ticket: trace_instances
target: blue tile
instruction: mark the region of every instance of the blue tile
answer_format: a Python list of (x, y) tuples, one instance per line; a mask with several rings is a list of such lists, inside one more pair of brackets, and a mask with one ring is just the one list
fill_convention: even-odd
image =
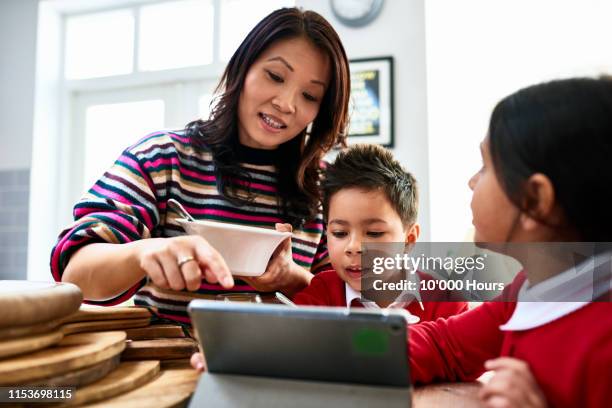
[[(10, 233), (4, 232), (0, 232), (0, 252), (4, 248), (5, 248), (9, 247), (12, 241), (12, 237)], [(1, 257), (1, 252), (0, 253), (0, 259)]]
[(14, 183), (14, 172), (5, 170), (4, 171), (0, 171), (0, 186), (12, 186)]
[[(11, 227), (4, 230), (9, 229), (11, 231), (22, 231), (27, 230), (28, 226), (28, 212), (22, 208), (18, 207), (10, 206), (12, 207), (0, 207), (0, 227)], [(0, 233), (2, 233), (1, 229)]]
[(8, 252), (2, 249), (5, 249), (3, 248), (1, 249), (0, 250), (0, 270), (5, 269), (11, 265), (12, 264), (12, 260)]
[(18, 208), (11, 210), (7, 210), (7, 215), (11, 220), (11, 225), (16, 228), (11, 229), (13, 230), (22, 231), (26, 231), (28, 227), (28, 213), (27, 209)]
[(0, 208), (10, 208), (21, 207), (28, 208), (29, 204), (29, 191), (25, 190), (20, 191), (4, 192), (0, 195)]
[(27, 280), (27, 272), (25, 268), (4, 268), (0, 267), (0, 280)]
[[(8, 227), (12, 227), (14, 222), (15, 222), (9, 211), (4, 210), (0, 210), (0, 230), (6, 229)], [(5, 232), (4, 231), (0, 232), (0, 233), (4, 234)]]
[(8, 257), (10, 260), (10, 265), (16, 269), (23, 268), (24, 270), (27, 262), (27, 255), (25, 247), (21, 248), (12, 248), (8, 253)]
[(11, 230), (0, 233), (0, 248), (12, 249), (27, 248), (27, 243), (28, 235), (27, 230), (19, 230), (15, 231)]
[(30, 182), (30, 170), (28, 169), (24, 169), (22, 170), (18, 170), (14, 173), (14, 177), (13, 178), (15, 182), (15, 184), (19, 186), (23, 186), (29, 188)]

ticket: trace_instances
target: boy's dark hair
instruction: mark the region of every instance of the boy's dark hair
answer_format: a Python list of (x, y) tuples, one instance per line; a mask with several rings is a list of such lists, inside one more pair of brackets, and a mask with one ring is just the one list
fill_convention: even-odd
[(362, 189), (366, 191), (379, 190), (383, 191), (393, 207), (400, 217), (404, 226), (413, 224), (416, 220), (418, 212), (418, 188), (416, 180), (393, 156), (390, 151), (378, 145), (368, 144), (357, 144), (339, 153), (335, 161), (325, 169), (324, 178), (322, 182), (323, 200), (323, 214), (327, 221), (330, 200), (333, 195), (342, 189), (353, 188)]
[(565, 214), (568, 224), (577, 230), (582, 241), (612, 241), (610, 209), (610, 187), (612, 183), (612, 170), (610, 166), (612, 159), (612, 80), (608, 75), (600, 78), (573, 78), (542, 83), (519, 90), (500, 101), (494, 109), (489, 124), (490, 149), (494, 168), (503, 189), (512, 202), (522, 210), (531, 213), (526, 200), (525, 181), (535, 173), (543, 173), (550, 179), (554, 187), (555, 197)]

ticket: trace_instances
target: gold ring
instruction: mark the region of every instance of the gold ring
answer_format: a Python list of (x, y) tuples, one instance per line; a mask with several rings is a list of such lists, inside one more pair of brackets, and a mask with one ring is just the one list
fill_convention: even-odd
[(191, 261), (193, 261), (196, 259), (192, 256), (188, 256), (182, 258), (177, 261), (178, 267), (179, 269), (185, 264)]

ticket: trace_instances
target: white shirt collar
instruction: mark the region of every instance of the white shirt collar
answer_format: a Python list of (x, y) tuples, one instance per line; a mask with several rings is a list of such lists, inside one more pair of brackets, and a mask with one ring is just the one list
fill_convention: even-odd
[[(376, 303), (367, 299), (362, 299), (361, 293), (353, 289), (349, 284), (345, 282), (345, 290), (346, 306), (350, 307), (352, 301), (356, 299), (360, 301), (366, 309), (380, 309), (380, 306)], [(416, 299), (415, 298), (414, 294), (404, 291), (397, 297), (395, 301), (390, 304), (387, 308), (404, 309), (411, 302)], [(407, 313), (412, 317), (408, 319), (408, 323), (415, 323), (419, 322), (420, 318), (412, 314), (406, 310)], [(422, 310), (424, 310), (422, 302), (419, 300), (418, 302)]]
[(590, 258), (562, 273), (530, 287), (527, 279), (523, 284), (519, 292), (516, 307), (511, 317), (500, 329), (506, 331), (518, 331), (536, 328), (559, 319), (591, 303), (592, 299), (596, 299), (611, 290), (610, 272), (594, 274), (598, 268), (609, 267), (612, 253), (606, 252)]

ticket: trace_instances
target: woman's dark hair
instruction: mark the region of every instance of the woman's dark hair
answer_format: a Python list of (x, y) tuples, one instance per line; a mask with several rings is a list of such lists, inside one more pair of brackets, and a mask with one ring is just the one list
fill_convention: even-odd
[(248, 177), (248, 173), (240, 167), (236, 158), (236, 147), (238, 143), (238, 105), (247, 72), (262, 52), (276, 41), (302, 37), (306, 39), (328, 56), (332, 72), (329, 85), (321, 102), (318, 114), (313, 123), (309, 134), (304, 130), (295, 137), (279, 146), (276, 165), (280, 200), (279, 208), (283, 217), (295, 227), (316, 216), (321, 200), (318, 184), (320, 176), (320, 162), (324, 154), (335, 145), (345, 145), (345, 130), (348, 118), (348, 103), (350, 91), (350, 77), (347, 57), (339, 37), (330, 24), (320, 15), (312, 11), (303, 11), (297, 8), (283, 8), (273, 12), (259, 22), (245, 38), (230, 60), (216, 89), (217, 96), (209, 119), (190, 122), (186, 128), (187, 134), (195, 145), (212, 151), (218, 190), (229, 200), (237, 205), (243, 205), (253, 198), (247, 185), (247, 197), (239, 197), (236, 190), (238, 186), (231, 184), (232, 179)]
[(525, 88), (501, 100), (494, 109), (489, 124), (490, 149), (494, 168), (502, 186), (510, 200), (522, 210), (530, 212), (525, 200), (525, 181), (535, 173), (542, 173), (550, 179), (554, 188), (556, 201), (563, 211), (569, 227), (578, 232), (581, 240), (595, 242), (612, 241), (612, 220), (610, 208), (610, 189), (612, 185), (612, 80), (609, 76), (598, 78), (575, 78), (548, 82)]

